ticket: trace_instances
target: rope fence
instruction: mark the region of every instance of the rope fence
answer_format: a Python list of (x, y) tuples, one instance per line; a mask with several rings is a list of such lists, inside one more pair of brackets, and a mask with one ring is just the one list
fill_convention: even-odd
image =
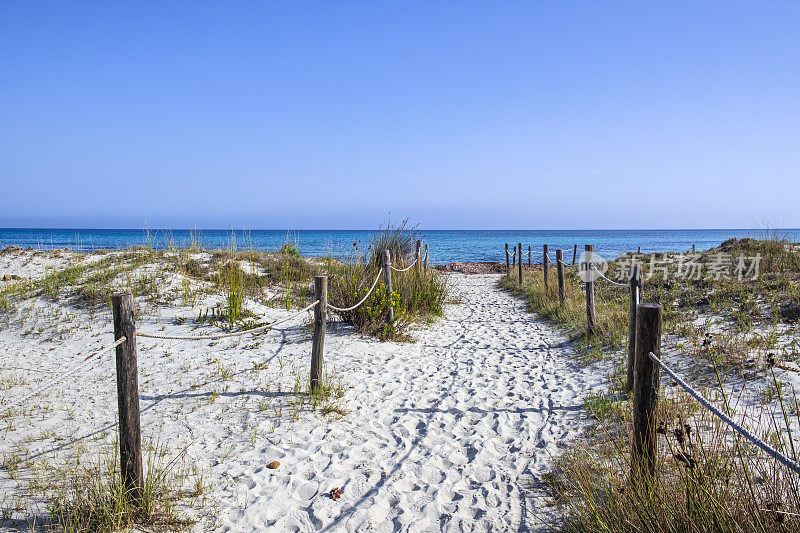
[[(593, 273), (582, 282), (586, 294), (587, 332), (590, 336), (594, 333), (595, 313), (594, 306), (594, 280), (602, 280), (616, 287), (629, 288), (630, 298), (627, 380), (627, 390), (633, 392), (633, 436), (631, 444), (632, 465), (638, 478), (654, 476), (656, 471), (656, 426), (657, 420), (656, 409), (659, 381), (657, 371), (661, 369), (701, 405), (745, 439), (796, 474), (800, 474), (800, 464), (762, 440), (715, 406), (689, 385), (659, 358), (661, 341), (661, 324), (662, 308), (659, 304), (640, 303), (642, 285), (641, 266), (633, 265), (629, 283), (619, 283), (608, 278), (591, 260), (591, 255), (594, 251), (594, 245), (585, 245), (587, 259), (580, 268)], [(556, 257), (559, 279), (559, 299), (563, 306), (565, 296), (563, 285), (563, 249), (556, 249)], [(549, 247), (545, 244), (538, 256), (544, 259), (544, 287), (548, 286)], [(507, 274), (512, 275), (508, 252), (508, 243), (506, 246)], [(519, 273), (519, 285), (523, 283), (523, 271), (520, 264)], [(573, 259), (577, 252), (577, 245), (573, 249)], [(517, 248), (522, 249), (521, 242)]]
[(356, 304), (350, 307), (346, 308), (341, 308), (334, 306), (328, 303), (326, 307), (340, 313), (353, 311), (362, 305), (372, 293), (376, 287), (381, 276), (384, 272), (379, 271), (371, 287), (365, 296)]
[[(628, 288), (630, 292), (630, 316), (631, 332), (635, 326), (635, 313), (641, 291), (641, 277), (635, 265), (631, 273), (631, 281), (627, 283), (617, 282), (607, 277), (591, 260), (594, 249), (593, 245), (585, 245), (586, 259), (581, 264), (579, 269), (593, 271), (593, 276), (585, 276), (589, 279), (579, 279), (578, 284), (585, 293), (587, 324), (587, 333), (593, 335), (595, 330), (595, 300), (594, 281), (602, 280), (616, 287)], [(555, 264), (558, 284), (558, 297), (561, 306), (566, 305), (567, 293), (564, 280), (566, 261), (564, 255), (567, 250), (560, 248), (553, 250), (545, 244), (540, 252), (535, 252), (536, 256), (542, 259), (542, 269), (545, 292), (549, 289), (551, 264)], [(507, 273), (510, 277), (512, 273), (512, 267), (510, 251), (508, 242), (505, 246), (506, 255)], [(633, 337), (631, 333), (629, 345), (629, 368), (632, 368), (633, 348)], [(520, 262), (518, 269), (518, 282), (521, 287), (525, 273)], [(576, 244), (572, 248), (572, 264), (575, 265), (578, 248)], [(521, 242), (513, 250), (519, 250), (523, 249)], [(631, 373), (629, 381), (633, 381)]]
[(800, 465), (793, 460), (766, 443), (733, 420), (727, 415), (712, 404), (699, 393), (690, 386), (670, 368), (666, 365), (652, 352), (648, 352), (648, 356), (694, 399), (704, 407), (710, 411), (718, 418), (724, 422), (737, 433), (744, 437), (757, 447), (794, 472), (800, 474)]
[(599, 277), (609, 283), (615, 286), (621, 287), (630, 288), (630, 283), (619, 283), (612, 280), (605, 276), (602, 271), (596, 268), (593, 263), (589, 263), (589, 268), (595, 272), (596, 272)]
[(405, 268), (397, 268), (393, 266), (390, 266), (391, 270), (398, 272), (405, 272), (409, 270), (413, 267), (414, 267), (418, 260), (415, 258), (413, 262), (408, 266)]
[[(313, 337), (311, 345), (311, 365), (309, 385), (312, 392), (322, 387), (323, 371), (323, 351), (328, 309), (340, 313), (352, 311), (362, 306), (374, 292), (382, 275), (390, 293), (392, 285), (392, 271), (405, 272), (416, 266), (418, 270), (428, 270), (429, 248), (425, 244), (423, 256), (423, 244), (421, 239), (416, 242), (415, 260), (407, 267), (401, 269), (392, 267), (389, 249), (383, 250), (382, 264), (370, 288), (361, 300), (353, 306), (343, 308), (327, 303), (327, 276), (315, 276), (314, 281), (314, 301), (297, 312), (269, 324), (234, 332), (203, 335), (175, 335), (140, 332), (136, 330), (134, 301), (132, 294), (115, 294), (111, 296), (115, 341), (111, 346), (89, 355), (78, 365), (62, 373), (7, 405), (0, 407), (0, 413), (4, 416), (20, 405), (88, 366), (99, 355), (116, 350), (116, 372), (118, 407), (119, 442), (121, 474), (126, 493), (131, 494), (134, 502), (140, 502), (144, 487), (139, 402), (138, 370), (136, 338), (187, 341), (214, 340), (257, 334), (292, 320), (313, 310)], [(390, 303), (386, 319), (390, 324), (394, 322), (394, 304)]]
[(271, 329), (278, 325), (289, 321), (309, 311), (321, 302), (317, 300), (294, 314), (290, 316), (272, 323), (254, 328), (230, 333), (193, 336), (181, 336), (150, 334), (136, 331), (136, 336), (146, 338), (165, 340), (183, 340), (187, 341), (210, 340), (216, 340), (225, 338), (236, 337), (251, 334), (255, 334), (265, 330)]
[(96, 356), (106, 353), (115, 349), (119, 346), (127, 341), (127, 338), (123, 336), (109, 347), (93, 353), (86, 357), (82, 363), (52, 379), (31, 392), (3, 407), (3, 416), (7, 415), (12, 409), (24, 403), (35, 396), (45, 391), (56, 384), (71, 376), (91, 363)]

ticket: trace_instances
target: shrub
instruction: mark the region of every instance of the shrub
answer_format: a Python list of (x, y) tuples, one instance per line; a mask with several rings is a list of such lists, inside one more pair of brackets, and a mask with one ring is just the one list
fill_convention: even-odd
[[(344, 262), (329, 260), (326, 266), (329, 278), (328, 298), (333, 305), (343, 308), (351, 307), (360, 301), (369, 291), (376, 278), (380, 278), (374, 291), (360, 307), (354, 310), (340, 313), (341, 317), (355, 326), (360, 332), (384, 339), (407, 338), (406, 330), (413, 322), (428, 320), (435, 316), (441, 316), (448, 293), (447, 277), (436, 270), (420, 271), (414, 268), (405, 272), (392, 271), (392, 294), (384, 283), (378, 258), (381, 250), (389, 249), (393, 256), (393, 264), (403, 265), (408, 263), (415, 237), (406, 231), (405, 224), (397, 229), (387, 228), (376, 234), (371, 245), (369, 258), (353, 252)], [(390, 306), (394, 308), (394, 322), (389, 324), (387, 319)]]
[(300, 254), (297, 247), (287, 242), (283, 244), (279, 251), (281, 254), (299, 258)]
[(408, 220), (404, 220), (399, 227), (394, 227), (388, 224), (385, 228), (380, 229), (373, 237), (370, 247), (370, 263), (374, 265), (380, 265), (382, 262), (383, 251), (387, 249), (390, 251), (390, 255), (393, 266), (401, 265), (402, 266), (410, 264), (414, 251), (415, 237), (410, 229), (406, 228)]

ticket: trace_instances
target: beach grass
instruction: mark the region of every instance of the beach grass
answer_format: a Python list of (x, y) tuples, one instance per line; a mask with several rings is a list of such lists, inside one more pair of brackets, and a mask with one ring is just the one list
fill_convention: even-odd
[(503, 276), (499, 281), (500, 286), (525, 301), (528, 309), (564, 328), (571, 339), (580, 341), (582, 347), (581, 354), (593, 360), (603, 347), (621, 348), (627, 336), (627, 291), (613, 287), (604, 288), (597, 287), (595, 298), (595, 310), (596, 314), (595, 333), (592, 337), (587, 334), (587, 327), (585, 293), (575, 273), (576, 267), (565, 267), (564, 278), (565, 299), (563, 306), (559, 301), (557, 280), (555, 268), (550, 269), (548, 283), (546, 287), (542, 266), (525, 267), (522, 286), (519, 283), (517, 274)]
[[(753, 447), (682, 391), (660, 397), (658, 411), (658, 457), (654, 479), (647, 481), (631, 479), (630, 443), (632, 431), (630, 399), (618, 391), (586, 399), (587, 411), (599, 421), (582, 440), (556, 459), (554, 469), (546, 478), (562, 520), (552, 528), (570, 532), (600, 531), (615, 532), (643, 531), (660, 532), (682, 532), (795, 531), (800, 525), (800, 477)], [(779, 413), (768, 409), (750, 414), (751, 430), (768, 420), (756, 433), (779, 450), (797, 460), (793, 442), (792, 423), (770, 429), (770, 420), (787, 419), (787, 406), (781, 402), (773, 405)], [(704, 390), (705, 395), (730, 412), (737, 399), (724, 396), (719, 391)]]
[[(410, 264), (416, 237), (403, 223), (398, 227), (388, 226), (377, 231), (368, 249), (360, 251), (355, 247), (339, 259), (302, 257), (297, 241), (287, 240), (280, 249), (272, 252), (238, 246), (233, 232), (225, 249), (205, 251), (199, 248), (199, 237), (186, 247), (179, 247), (172, 242), (168, 248), (161, 250), (140, 246), (118, 251), (100, 251), (88, 254), (59, 251), (32, 253), (61, 258), (64, 253), (69, 253), (68, 264), (47, 269), (42, 277), (34, 279), (22, 279), (0, 287), (0, 311), (7, 322), (21, 304), (42, 297), (53, 303), (67, 303), (77, 309), (87, 309), (91, 312), (110, 307), (112, 293), (128, 292), (149, 305), (156, 316), (159, 308), (174, 305), (177, 301), (196, 310), (196, 323), (212, 324), (228, 331), (238, 328), (248, 329), (262, 324), (252, 310), (259, 304), (289, 310), (302, 308), (312, 302), (314, 276), (326, 274), (329, 278), (329, 300), (339, 307), (349, 307), (361, 299), (372, 284), (380, 268), (380, 251), (389, 249), (396, 265)], [(422, 272), (414, 269), (408, 272), (393, 272), (393, 293), (389, 293), (382, 280), (365, 305), (355, 311), (339, 314), (340, 318), (354, 325), (359, 332), (385, 339), (408, 339), (407, 330), (413, 322), (424, 322), (441, 315), (447, 295), (446, 277), (433, 269)], [(385, 320), (390, 304), (395, 310), (395, 321), (390, 324)], [(37, 311), (32, 306), (23, 308), (26, 315)]]
[[(328, 261), (326, 267), (329, 278), (328, 300), (339, 308), (348, 308), (363, 300), (378, 277), (377, 287), (361, 306), (351, 311), (337, 312), (343, 319), (352, 324), (362, 333), (376, 336), (382, 339), (409, 339), (407, 331), (411, 324), (428, 321), (443, 314), (444, 305), (450, 296), (446, 276), (433, 269), (425, 269), (418, 264), (405, 271), (392, 270), (392, 290), (384, 283), (380, 258), (384, 250), (389, 250), (392, 257), (392, 266), (402, 270), (412, 265), (414, 236), (403, 225), (399, 228), (387, 227), (376, 234), (369, 249), (368, 257), (354, 251), (345, 262)], [(390, 305), (394, 313), (394, 322), (389, 322), (388, 315)]]
[[(721, 254), (751, 257), (760, 256), (760, 268), (757, 275), (745, 277), (730, 276), (690, 278), (666, 276), (645, 259), (642, 264), (643, 275), (642, 302), (657, 303), (663, 305), (663, 332), (686, 338), (685, 346), (698, 361), (709, 367), (716, 364), (721, 368), (762, 368), (770, 352), (781, 361), (795, 358), (796, 347), (790, 344), (779, 349), (774, 341), (775, 332), (780, 325), (795, 325), (800, 319), (800, 255), (796, 246), (784, 240), (732, 239), (715, 248), (697, 253), (696, 263), (708, 266)], [(538, 265), (531, 268), (525, 267), (522, 287), (518, 283), (517, 272), (501, 277), (499, 283), (501, 287), (524, 299), (529, 309), (566, 330), (572, 339), (580, 339), (581, 354), (591, 360), (603, 353), (615, 359), (626, 346), (628, 333), (629, 291), (624, 287), (616, 287), (601, 279), (594, 282), (596, 323), (594, 336), (587, 336), (585, 293), (575, 274), (575, 267), (565, 267), (566, 302), (562, 307), (558, 300), (555, 270), (551, 265), (549, 289), (545, 290), (542, 267)], [(628, 272), (632, 256), (625, 254), (609, 262), (607, 276)], [(659, 253), (648, 257), (674, 265), (681, 255), (674, 253)], [(618, 282), (626, 282), (625, 274), (611, 278)]]
[(101, 455), (98, 461), (88, 460), (81, 452), (68, 464), (56, 467), (37, 464), (33, 471), (43, 470), (32, 477), (29, 488), (45, 498), (47, 515), (44, 523), (35, 524), (47, 530), (80, 533), (101, 533), (126, 530), (148, 530), (153, 529), (175, 531), (186, 529), (194, 523), (189, 519), (181, 516), (176, 505), (185, 495), (181, 486), (188, 475), (178, 472), (177, 465), (183, 453), (175, 453), (158, 444), (143, 443), (146, 451), (143, 486), (140, 497), (136, 500), (121, 482), (119, 450), (115, 442), (113, 449)]
[[(596, 331), (592, 337), (586, 335), (585, 294), (574, 273), (566, 276), (567, 301), (560, 306), (551, 270), (550, 288), (545, 289), (541, 266), (525, 272), (525, 281), (520, 287), (516, 272), (499, 280), (500, 286), (525, 300), (530, 309), (565, 329), (578, 343), (579, 357), (585, 362), (603, 359), (613, 362), (609, 390), (587, 395), (584, 408), (597, 422), (578, 443), (556, 459), (554, 470), (546, 479), (563, 520), (552, 527), (566, 531), (788, 531), (800, 528), (800, 478), (735, 434), (681, 390), (662, 388), (658, 403), (658, 471), (652, 483), (635, 482), (630, 478), (631, 402), (624, 380), (628, 326), (628, 291), (599, 280), (595, 281)], [(771, 238), (761, 241), (749, 239), (727, 241), (717, 248), (696, 254), (700, 264), (710, 264), (720, 253), (761, 258), (759, 272), (743, 278), (737, 276), (685, 279), (656, 275), (645, 261), (642, 301), (663, 304), (664, 333), (673, 336), (672, 348), (691, 356), (691, 375), (712, 375), (716, 384), (700, 389), (703, 394), (731, 414), (734, 406), (748, 405), (744, 390), (735, 399), (726, 395), (723, 375), (753, 380), (759, 375), (761, 402), (733, 418), (747, 421), (751, 430), (780, 451), (797, 460), (793, 430), (800, 423), (796, 394), (775, 377), (774, 368), (797, 358), (796, 343), (787, 341), (780, 326), (792, 327), (798, 321), (798, 254), (795, 245), (784, 240)], [(629, 263), (629, 254), (609, 263), (609, 274)], [(677, 261), (677, 254), (656, 254), (659, 261)]]

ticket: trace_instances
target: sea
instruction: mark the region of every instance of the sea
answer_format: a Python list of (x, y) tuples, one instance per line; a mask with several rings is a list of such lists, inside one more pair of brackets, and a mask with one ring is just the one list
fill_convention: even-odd
[[(559, 248), (565, 249), (565, 259), (570, 260), (574, 245), (578, 245), (579, 254), (585, 244), (594, 244), (596, 253), (610, 259), (627, 252), (686, 252), (694, 246), (699, 251), (715, 247), (729, 238), (779, 238), (794, 242), (800, 241), (800, 229), (687, 229), (649, 230), (437, 230), (415, 229), (413, 233), (429, 245), (431, 263), (505, 261), (505, 245), (512, 247), (521, 242), (525, 253), (529, 245), (538, 253), (546, 243), (552, 250)], [(121, 249), (133, 246), (149, 246), (159, 250), (173, 246), (186, 247), (194, 243), (206, 249), (224, 249), (235, 245), (236, 249), (276, 250), (288, 242), (297, 247), (302, 255), (344, 257), (356, 250), (363, 253), (367, 250), (376, 230), (197, 230), (180, 229), (160, 230), (133, 229), (0, 228), (0, 249), (11, 246), (41, 250), (68, 248), (82, 253), (103, 249)]]

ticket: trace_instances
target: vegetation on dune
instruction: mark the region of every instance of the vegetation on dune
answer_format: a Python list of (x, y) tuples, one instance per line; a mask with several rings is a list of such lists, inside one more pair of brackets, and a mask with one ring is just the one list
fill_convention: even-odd
[[(433, 269), (412, 268), (403, 272), (392, 270), (392, 289), (390, 293), (381, 273), (383, 250), (390, 250), (392, 266), (402, 270), (412, 264), (415, 238), (405, 223), (396, 228), (388, 226), (376, 233), (371, 242), (366, 256), (353, 249), (345, 262), (328, 261), (326, 268), (329, 278), (329, 301), (340, 308), (348, 308), (363, 300), (378, 277), (378, 283), (373, 293), (355, 310), (339, 313), (343, 319), (353, 324), (360, 332), (384, 339), (408, 339), (407, 329), (414, 322), (425, 321), (442, 314), (448, 291), (446, 276)], [(388, 312), (391, 305), (394, 309), (394, 322), (388, 323)]]
[(545, 286), (542, 266), (525, 267), (522, 286), (518, 282), (517, 274), (503, 276), (499, 281), (500, 286), (523, 299), (531, 311), (554, 322), (566, 330), (571, 339), (581, 341), (582, 349), (581, 354), (591, 360), (601, 357), (603, 346), (622, 347), (627, 335), (628, 297), (625, 291), (610, 286), (601, 288), (596, 285), (597, 292), (595, 301), (596, 313), (595, 336), (590, 338), (586, 334), (587, 328), (586, 315), (585, 292), (576, 275), (576, 267), (565, 267), (564, 279), (565, 301), (563, 307), (559, 301), (557, 280), (555, 268), (550, 269), (548, 287)]
[(121, 483), (118, 445), (114, 445), (113, 450), (94, 463), (85, 459), (81, 453), (69, 464), (56, 468), (40, 463), (34, 470), (34, 477), (30, 488), (46, 499), (47, 518), (45, 522), (37, 525), (49, 530), (71, 533), (91, 532), (97, 533), (156, 527), (161, 530), (178, 531), (193, 525), (191, 521), (180, 516), (176, 506), (178, 499), (188, 496), (196, 498), (203, 492), (202, 484), (195, 483), (195, 493), (185, 494), (179, 490), (188, 477), (188, 471), (177, 472), (176, 466), (183, 453), (170, 459), (166, 448), (156, 445), (145, 445), (147, 451), (143, 489), (138, 500)]
[[(177, 298), (184, 305), (193, 308), (199, 304), (195, 319), (198, 324), (214, 324), (226, 330), (262, 326), (252, 309), (256, 304), (295, 310), (309, 304), (313, 296), (313, 277), (326, 274), (329, 278), (329, 301), (340, 307), (349, 307), (363, 298), (380, 270), (380, 256), (384, 249), (390, 249), (395, 265), (408, 265), (413, 255), (414, 236), (403, 223), (399, 228), (387, 227), (377, 232), (365, 253), (354, 247), (343, 261), (330, 258), (303, 258), (296, 243), (288, 240), (278, 251), (268, 252), (237, 248), (236, 237), (233, 233), (227, 249), (211, 251), (200, 250), (194, 239), (189, 247), (154, 250), (150, 247), (134, 247), (121, 251), (71, 254), (67, 266), (49, 271), (39, 279), (15, 281), (0, 288), (0, 311), (8, 320), (19, 304), (40, 296), (52, 302), (95, 311), (103, 306), (111, 307), (110, 296), (116, 292), (128, 292), (147, 303), (157, 312), (158, 307), (171, 305)], [(393, 272), (393, 291), (390, 295), (382, 279), (363, 307), (339, 315), (363, 333), (386, 339), (406, 338), (409, 324), (440, 315), (447, 293), (446, 276), (431, 269), (424, 273), (413, 269), (407, 272)], [(385, 320), (390, 304), (395, 310), (395, 321), (388, 325)]]
[[(630, 444), (632, 436), (631, 401), (619, 390), (586, 398), (586, 409), (599, 422), (587, 432), (586, 438), (556, 459), (554, 469), (546, 478), (563, 519), (556, 527), (569, 532), (597, 531), (616, 532), (643, 531), (662, 532), (793, 531), (800, 527), (800, 478), (752, 446), (682, 391), (660, 397), (658, 406), (658, 458), (655, 477), (651, 483), (631, 481)], [(795, 437), (788, 421), (790, 405), (779, 402), (773, 408), (751, 413), (753, 417), (774, 420), (774, 425), (758, 433), (768, 442), (784, 453), (796, 459), (792, 442)], [(705, 395), (729, 412), (734, 401), (721, 393), (704, 390)]]
[[(137, 300), (139, 314), (162, 318), (162, 307), (186, 306), (194, 310), (185, 317), (173, 318), (180, 325), (195, 318), (194, 326), (209, 324), (226, 330), (247, 329), (263, 324), (258, 317), (264, 305), (294, 310), (306, 306), (313, 297), (313, 281), (316, 274), (329, 276), (329, 303), (349, 308), (364, 297), (381, 270), (378, 259), (383, 249), (390, 249), (396, 266), (406, 266), (411, 262), (415, 237), (404, 227), (382, 229), (361, 254), (356, 246), (344, 260), (302, 257), (296, 243), (287, 242), (280, 250), (269, 252), (238, 248), (233, 234), (226, 250), (205, 251), (195, 245), (158, 250), (147, 247), (79, 254), (65, 251), (29, 252), (59, 267), (48, 268), (38, 279), (17, 279), (0, 287), (0, 327), (16, 326), (25, 334), (69, 337), (86, 324), (75, 316), (83, 311), (91, 323), (99, 310), (107, 312), (113, 292), (131, 292)], [(62, 468), (5, 456), (2, 467), (11, 473), (22, 467), (35, 474), (25, 489), (47, 501), (44, 528), (62, 531), (112, 531), (134, 529), (178, 530), (190, 525), (176, 510), (202, 492), (202, 479), (194, 492), (181, 491), (186, 475), (174, 471), (175, 461), (164, 462), (164, 449), (151, 448), (148, 454), (144, 494), (140, 502), (133, 502), (121, 483), (117, 449), (94, 464), (84, 460), (79, 449), (72, 463)], [(392, 272), (393, 290), (390, 294), (382, 278), (361, 308), (340, 314), (330, 313), (330, 320), (342, 319), (352, 324), (359, 332), (385, 339), (407, 340), (409, 325), (441, 315), (448, 288), (445, 275), (435, 270), (413, 269), (406, 272)], [(321, 385), (311, 389), (306, 366), (293, 369), (294, 381), (283, 402), (261, 402), (259, 409), (271, 409), (279, 420), (287, 406), (291, 420), (297, 420), (306, 409), (334, 419), (348, 414), (344, 398), (347, 387), (338, 375), (323, 374)], [(215, 379), (230, 380), (234, 373), (217, 359), (213, 359)], [(389, 325), (386, 320), (390, 304), (395, 308), (395, 320)], [(254, 371), (266, 370), (268, 363), (253, 361)], [(12, 508), (3, 507), (3, 520), (11, 520)], [(16, 502), (12, 512), (27, 511), (24, 503)], [(214, 390), (209, 397), (209, 404), (216, 400), (220, 391)], [(277, 362), (282, 371), (285, 363), (278, 355)]]
[[(730, 239), (716, 248), (697, 253), (693, 261), (708, 268), (720, 254), (727, 254), (735, 260), (740, 255), (747, 257), (760, 257), (759, 271), (741, 279), (736, 275), (713, 277), (665, 276), (657, 264), (669, 264), (675, 269), (681, 254), (654, 254), (655, 264), (647, 256), (642, 260), (643, 282), (641, 301), (663, 304), (664, 333), (679, 335), (688, 339), (687, 345), (698, 360), (710, 366), (763, 368), (769, 353), (778, 360), (793, 360), (797, 354), (797, 344), (789, 344), (778, 350), (773, 338), (761, 330), (796, 324), (800, 318), (800, 251), (795, 246), (783, 240)], [(519, 286), (516, 272), (499, 280), (500, 286), (525, 299), (530, 310), (566, 329), (573, 338), (581, 338), (584, 354), (614, 353), (627, 344), (629, 294), (627, 288), (614, 286), (602, 280), (595, 281), (596, 332), (592, 338), (586, 337), (585, 291), (574, 272), (577, 267), (565, 267), (566, 304), (559, 305), (555, 269), (551, 265), (549, 289), (545, 290), (541, 266), (525, 268), (523, 285)], [(608, 263), (608, 276), (629, 271), (633, 254), (625, 254)], [(716, 331), (713, 325), (723, 325), (726, 332)], [(706, 319), (702, 325), (694, 325), (698, 318)], [(623, 275), (613, 279), (619, 282), (627, 281)], [(737, 338), (730, 333), (731, 328), (741, 335)]]
[[(598, 422), (588, 430), (584, 440), (559, 457), (547, 481), (564, 521), (556, 526), (566, 531), (784, 531), (800, 529), (800, 478), (753, 447), (679, 389), (662, 387), (658, 404), (659, 462), (653, 484), (633, 483), (630, 478), (631, 400), (626, 390), (624, 373), (628, 330), (628, 291), (599, 280), (595, 283), (596, 313), (596, 335), (586, 336), (585, 292), (572, 268), (566, 268), (566, 305), (559, 305), (554, 268), (549, 288), (545, 290), (541, 268), (526, 269), (524, 283), (520, 288), (516, 274), (501, 277), (500, 286), (524, 298), (530, 309), (567, 330), (576, 340), (583, 360), (611, 359), (617, 371), (610, 378), (611, 390), (586, 397), (586, 410)], [(746, 417), (764, 440), (797, 461), (792, 425), (800, 426), (800, 406), (795, 395), (775, 377), (774, 367), (797, 358), (797, 342), (779, 342), (783, 329), (794, 327), (800, 316), (798, 283), (800, 259), (796, 246), (781, 239), (730, 239), (717, 248), (693, 255), (692, 260), (708, 269), (723, 253), (731, 257), (760, 257), (759, 272), (727, 276), (666, 276), (655, 268), (659, 263), (676, 265), (684, 259), (680, 254), (655, 254), (655, 261), (643, 260), (643, 301), (663, 304), (664, 332), (680, 339), (675, 348), (694, 357), (696, 371), (714, 376), (715, 386), (702, 388), (702, 393), (729, 412), (739, 402), (727, 396), (720, 372), (732, 370), (746, 381), (760, 374), (767, 382), (761, 404), (749, 410)], [(627, 254), (609, 263), (608, 275), (629, 268), (632, 254)]]

